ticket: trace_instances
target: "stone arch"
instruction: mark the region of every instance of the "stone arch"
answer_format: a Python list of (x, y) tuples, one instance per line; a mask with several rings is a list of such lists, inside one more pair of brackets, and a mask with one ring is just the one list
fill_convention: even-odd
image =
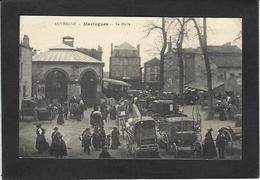
[(62, 69), (58, 68), (52, 68), (46, 72), (44, 76), (45, 92), (45, 96), (49, 104), (50, 103), (62, 103), (65, 101), (67, 101), (68, 95), (68, 90), (69, 76), (67, 72)]
[(64, 70), (61, 68), (52, 68), (48, 70), (44, 73), (44, 84), (49, 73), (50, 74), (52, 72), (56, 71), (60, 71), (60, 72), (64, 73), (64, 74), (66, 77), (67, 82), (71, 81), (70, 80), (69, 74)]
[(98, 82), (100, 79), (100, 78), (96, 70), (95, 70), (91, 68), (87, 68), (85, 69), (80, 73), (79, 82), (80, 82), (84, 74), (88, 72), (92, 72), (95, 76)]
[(79, 82), (81, 89), (81, 97), (85, 103), (89, 106), (93, 106), (96, 102), (97, 92), (97, 88), (99, 81), (99, 77), (95, 70), (89, 68), (82, 71), (82, 73), (80, 75)]

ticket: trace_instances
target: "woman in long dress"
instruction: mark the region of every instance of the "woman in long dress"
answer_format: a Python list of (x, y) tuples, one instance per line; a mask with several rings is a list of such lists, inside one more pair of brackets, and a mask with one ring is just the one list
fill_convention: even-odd
[(208, 131), (205, 136), (205, 139), (203, 149), (203, 156), (206, 158), (213, 158), (217, 157), (217, 153), (215, 145), (212, 137), (212, 133), (213, 129), (211, 128), (209, 129), (208, 130)]
[(120, 146), (119, 137), (120, 134), (117, 128), (115, 127), (114, 127), (112, 132), (111, 133), (112, 141), (111, 145), (111, 149), (118, 149), (118, 146)]
[(57, 124), (61, 125), (64, 124), (64, 116), (63, 115), (64, 111), (62, 106), (60, 104), (58, 108), (58, 113)]
[(58, 156), (58, 153), (57, 152), (59, 148), (58, 145), (59, 147), (59, 136), (61, 136), (60, 131), (59, 133), (57, 126), (56, 128), (55, 126), (54, 131), (51, 136), (52, 140), (52, 142), (49, 150), (49, 154), (51, 155)]
[(58, 128), (56, 127), (55, 126), (54, 131), (52, 134), (52, 141), (51, 146), (49, 150), (50, 155), (53, 155), (58, 158), (58, 157), (62, 157), (67, 155), (67, 150), (65, 142), (62, 138), (62, 136), (60, 132), (58, 132)]
[(36, 135), (37, 133), (36, 142), (36, 148), (40, 154), (41, 153), (47, 151), (49, 149), (49, 145), (45, 138), (45, 129), (41, 127), (41, 124), (37, 124)]

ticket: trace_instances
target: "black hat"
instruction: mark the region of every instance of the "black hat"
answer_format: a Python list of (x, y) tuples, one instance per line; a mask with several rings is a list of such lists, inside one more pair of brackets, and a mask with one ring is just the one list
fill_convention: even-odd
[(54, 130), (58, 130), (58, 127), (55, 127)]
[(213, 131), (213, 129), (211, 128), (209, 129), (207, 130), (209, 131)]
[(37, 126), (35, 127), (40, 128), (41, 126), (41, 124), (39, 123), (35, 125)]
[(218, 131), (219, 133), (223, 131), (223, 129), (219, 129)]

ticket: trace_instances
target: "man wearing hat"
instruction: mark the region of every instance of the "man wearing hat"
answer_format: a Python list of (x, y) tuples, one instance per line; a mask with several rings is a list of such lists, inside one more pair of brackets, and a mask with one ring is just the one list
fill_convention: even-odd
[(220, 159), (224, 159), (225, 147), (227, 139), (224, 133), (223, 134), (223, 129), (219, 129), (218, 131), (219, 133), (216, 140), (216, 145), (218, 149), (219, 157)]

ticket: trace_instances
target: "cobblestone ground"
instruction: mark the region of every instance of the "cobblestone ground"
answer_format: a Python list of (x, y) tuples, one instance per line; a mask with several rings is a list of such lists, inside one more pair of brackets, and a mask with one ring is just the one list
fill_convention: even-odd
[[(63, 138), (66, 143), (68, 152), (68, 156), (63, 158), (76, 158), (97, 159), (101, 151), (96, 151), (92, 149), (90, 155), (84, 154), (79, 137), (83, 131), (86, 127), (90, 127), (89, 121), (90, 113), (93, 109), (88, 109), (85, 113), (84, 120), (80, 121), (73, 119), (65, 120), (65, 124), (61, 125), (57, 125), (56, 120), (50, 121), (42, 121), (42, 127), (46, 129), (46, 140), (51, 144), (51, 133), (53, 132), (53, 128), (57, 126), (59, 130), (63, 135)], [(46, 153), (38, 154), (35, 148), (36, 135), (35, 132), (36, 128), (34, 122), (19, 122), (19, 146), (20, 158), (25, 157), (46, 158), (55, 158)], [(218, 121), (217, 117), (213, 120), (205, 120), (206, 112), (201, 111), (202, 123), (202, 137), (204, 138), (205, 134), (209, 128), (213, 128), (213, 138), (216, 138), (218, 129), (222, 127), (230, 126), (234, 126), (234, 121)], [(113, 150), (109, 149), (109, 153), (111, 154), (112, 158), (133, 158), (127, 156), (126, 143), (122, 136), (120, 138), (121, 145), (118, 150)], [(234, 144), (236, 151), (231, 155), (227, 155), (225, 159), (240, 159), (241, 149), (241, 143), (239, 142)], [(153, 154), (151, 157), (156, 158), (169, 159), (173, 159), (174, 157), (165, 153), (165, 150), (161, 149), (160, 148), (159, 155), (154, 156)], [(113, 127), (116, 125), (114, 121), (109, 120), (105, 125), (105, 130), (107, 134), (111, 132)], [(192, 115), (192, 106), (185, 106), (184, 112), (190, 116)], [(180, 155), (179, 159), (191, 159), (190, 155), (185, 153)], [(149, 156), (143, 158), (151, 158)]]

